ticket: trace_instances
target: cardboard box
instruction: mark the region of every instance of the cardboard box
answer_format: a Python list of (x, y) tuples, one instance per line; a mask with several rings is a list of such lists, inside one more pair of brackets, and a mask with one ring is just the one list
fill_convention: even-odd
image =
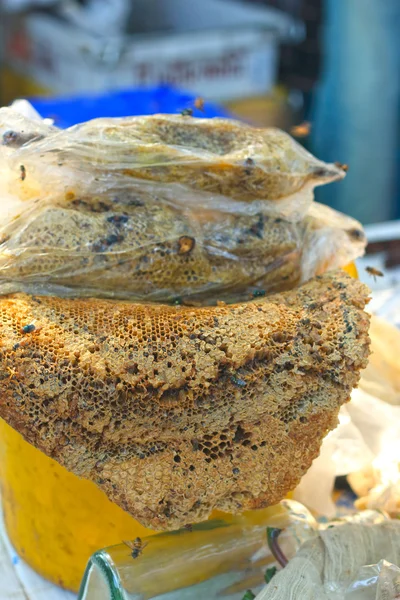
[(133, 12), (133, 30), (142, 32), (109, 37), (97, 36), (53, 16), (42, 14), (29, 14), (8, 30), (6, 37), (6, 64), (8, 71), (38, 87), (54, 94), (69, 94), (146, 86), (162, 83), (168, 83), (215, 101), (223, 101), (261, 95), (269, 92), (275, 83), (279, 39), (290, 37), (296, 29), (292, 20), (278, 11), (231, 0), (204, 0), (200, 3), (187, 0), (135, 0)]

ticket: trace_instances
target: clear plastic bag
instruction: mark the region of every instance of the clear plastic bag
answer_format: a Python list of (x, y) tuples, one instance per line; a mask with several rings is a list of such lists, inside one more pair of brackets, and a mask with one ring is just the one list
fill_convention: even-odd
[(3, 134), (3, 152), (1, 158), (6, 176), (0, 184), (7, 201), (3, 203), (0, 255), (0, 293), (20, 291), (61, 295), (100, 296), (138, 300), (179, 302), (236, 301), (290, 288), (328, 269), (343, 266), (363, 253), (366, 241), (359, 222), (312, 202), (312, 188), (319, 183), (342, 177), (344, 173), (339, 167), (319, 162), (286, 134), (277, 130), (259, 130), (227, 120), (158, 115), (125, 119), (98, 119), (63, 131), (13, 115), (11, 109), (0, 109), (0, 130)]
[[(331, 517), (336, 513), (337, 509), (332, 500), (335, 477), (348, 474), (348, 480), (352, 488), (359, 497), (355, 504), (358, 509), (381, 509), (393, 515), (400, 515), (400, 407), (388, 404), (379, 398), (366, 393), (362, 388), (362, 373), (360, 388), (352, 390), (351, 401), (340, 409), (338, 427), (327, 435), (322, 444), (320, 453), (295, 490), (295, 498), (320, 514)], [(317, 486), (320, 493), (314, 494)], [(376, 351), (372, 345), (372, 352)]]
[[(286, 206), (287, 215), (304, 214), (312, 199), (311, 191), (315, 186), (343, 178), (346, 172), (338, 166), (319, 161), (287, 134), (277, 129), (257, 129), (235, 121), (221, 118), (201, 119), (178, 115), (155, 115), (151, 116), (92, 120), (63, 131), (50, 131), (43, 137), (36, 136), (31, 142), (20, 147), (9, 167), (18, 169), (22, 162), (33, 180), (38, 181), (43, 191), (53, 192), (55, 184), (60, 191), (67, 185), (73, 185), (75, 195), (101, 193), (117, 187), (128, 188), (132, 180), (181, 185), (182, 189), (176, 188), (175, 203), (179, 203), (180, 196), (185, 205), (191, 201), (189, 190), (203, 192), (210, 207), (223, 202), (223, 198), (246, 203), (259, 200), (282, 213), (281, 202)], [(8, 126), (9, 110), (0, 109), (0, 131)]]

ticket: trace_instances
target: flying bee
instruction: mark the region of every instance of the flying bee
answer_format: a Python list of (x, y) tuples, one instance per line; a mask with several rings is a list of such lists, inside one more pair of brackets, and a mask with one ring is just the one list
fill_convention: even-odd
[(26, 170), (24, 165), (20, 165), (20, 177), (21, 181), (24, 181), (26, 177)]
[(123, 541), (124, 544), (128, 546), (131, 550), (131, 557), (134, 559), (138, 558), (148, 544), (148, 542), (147, 542), (143, 544), (142, 540), (140, 537), (136, 537), (134, 541), (133, 542), (129, 541)]
[(367, 273), (373, 277), (374, 279), (374, 281), (376, 281), (376, 277), (383, 277), (384, 275), (381, 271), (373, 267), (369, 266), (368, 265), (365, 269)]
[(311, 127), (311, 123), (307, 122), (304, 122), (300, 124), (292, 127), (290, 131), (290, 133), (294, 136), (299, 138), (306, 137), (310, 134)]
[(194, 101), (194, 105), (196, 109), (201, 110), (199, 111), (204, 112), (204, 99), (200, 97), (197, 97)]
[(347, 164), (339, 163), (341, 162), (336, 161), (334, 164), (335, 166), (344, 171), (347, 172), (349, 168)]

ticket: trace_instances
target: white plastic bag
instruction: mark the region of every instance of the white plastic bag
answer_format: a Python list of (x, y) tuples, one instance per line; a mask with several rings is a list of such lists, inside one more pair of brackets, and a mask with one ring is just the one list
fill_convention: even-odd
[[(359, 389), (354, 389), (349, 403), (341, 408), (338, 427), (327, 436), (322, 445), (320, 454), (301, 481), (294, 494), (295, 499), (321, 514), (331, 517), (335, 514), (336, 508), (332, 500), (332, 494), (335, 478), (340, 475), (349, 475), (349, 481), (356, 493), (364, 497), (355, 505), (361, 509), (369, 508), (385, 510), (393, 514), (400, 513), (400, 407), (391, 405)], [(315, 494), (317, 488), (319, 493)]]

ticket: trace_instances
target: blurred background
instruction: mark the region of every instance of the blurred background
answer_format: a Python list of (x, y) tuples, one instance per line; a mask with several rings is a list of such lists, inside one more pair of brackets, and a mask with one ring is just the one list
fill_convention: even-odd
[[(28, 97), (42, 116), (53, 118), (61, 128), (97, 116), (119, 116), (157, 112), (178, 112), (188, 107), (196, 95), (205, 99), (205, 116), (231, 114), (258, 126), (278, 126), (299, 136), (299, 141), (323, 160), (348, 164), (349, 171), (345, 181), (317, 189), (317, 199), (349, 214), (367, 224), (399, 219), (400, 212), (400, 0), (131, 0), (1, 0), (1, 71), (0, 104), (7, 104), (17, 98)], [(305, 122), (311, 125), (298, 128), (293, 127)]]

